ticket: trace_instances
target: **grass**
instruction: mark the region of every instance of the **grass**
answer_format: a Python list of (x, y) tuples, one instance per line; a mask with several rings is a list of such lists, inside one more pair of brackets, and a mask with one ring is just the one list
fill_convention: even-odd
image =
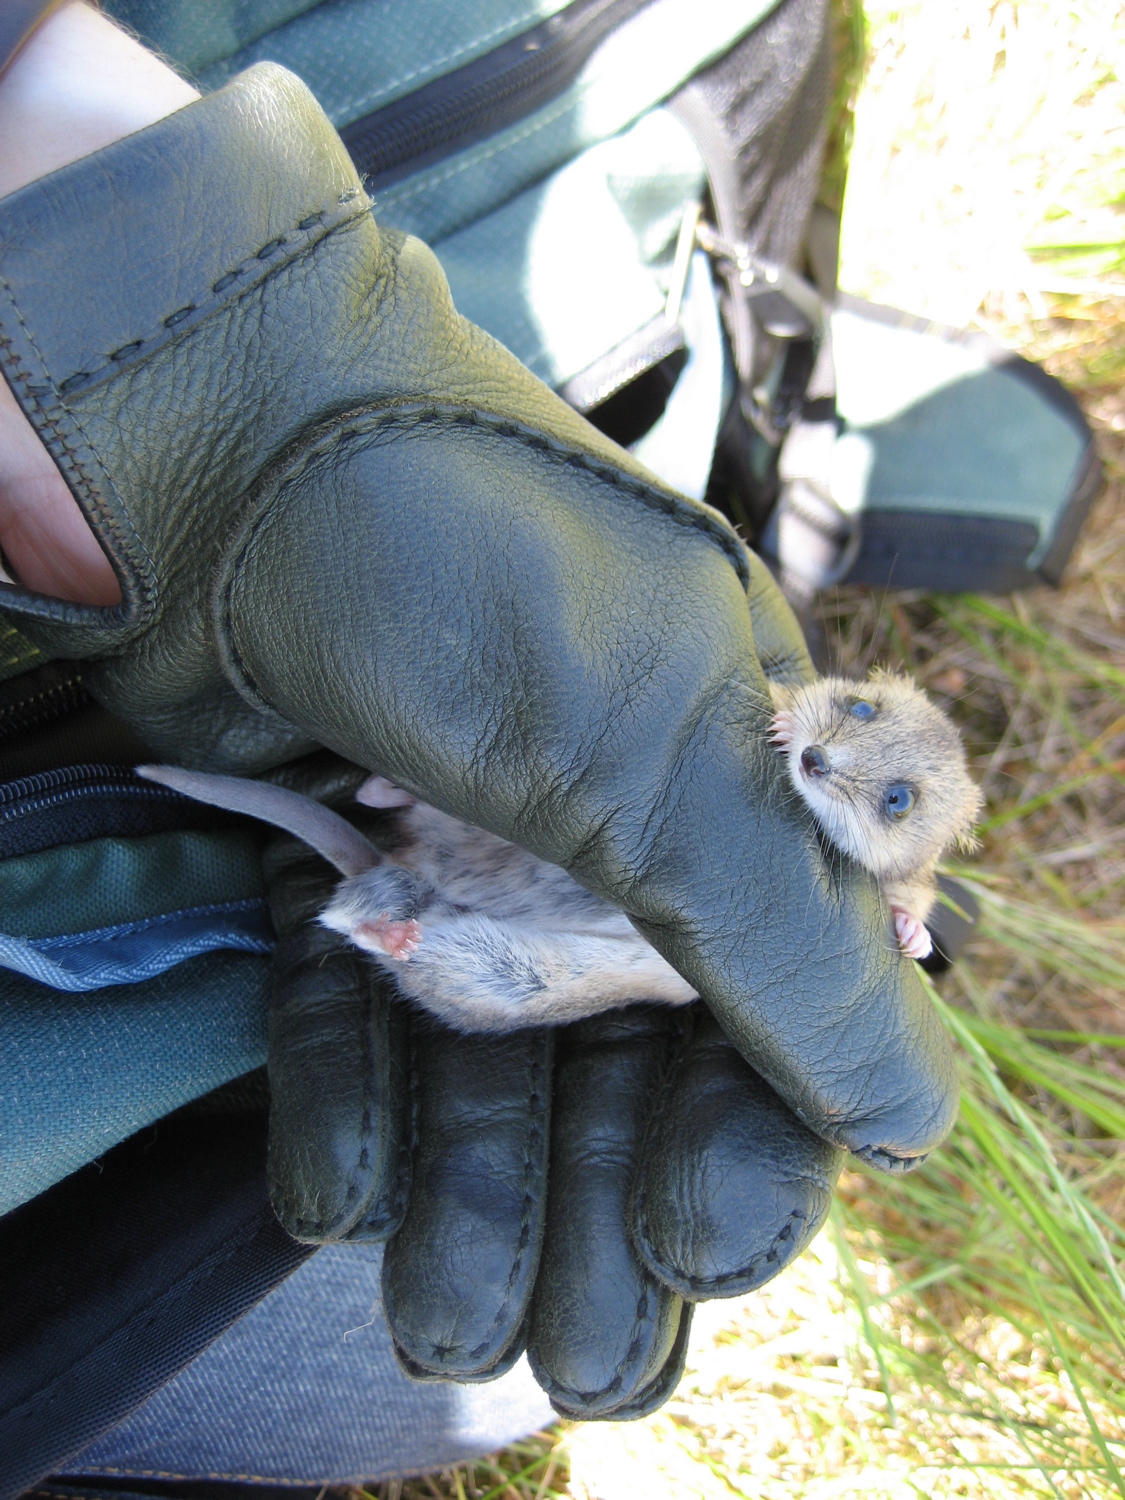
[[(699, 1309), (687, 1374), (670, 1403), (644, 1422), (556, 1429), (478, 1467), (380, 1490), (380, 1500), (424, 1496), (631, 1499), (845, 1500), (849, 1497), (1125, 1497), (1125, 494), (1125, 10), (1109, 0), (837, 0), (838, 92), (825, 196), (838, 199), (850, 147), (840, 282), (847, 289), (954, 326), (978, 325), (1043, 363), (1079, 394), (1101, 445), (1108, 487), (1084, 531), (1063, 588), (1001, 599), (842, 591), (823, 601), (823, 620), (840, 667), (860, 674), (875, 662), (907, 666), (959, 722), (987, 800), (981, 853), (959, 873), (981, 901), (982, 917), (969, 952), (933, 995), (959, 1051), (963, 1080), (961, 1117), (949, 1142), (919, 1173), (894, 1179), (848, 1170), (828, 1229), (795, 1265), (758, 1295)], [(864, 49), (867, 67), (852, 124), (847, 109)]]
[(343, 1500), (564, 1500), (569, 1495), (566, 1438), (559, 1430), (536, 1434), (478, 1462), (456, 1466), (433, 1475), (386, 1481), (369, 1489), (358, 1486), (327, 1489), (323, 1492), (324, 1500), (330, 1494)]

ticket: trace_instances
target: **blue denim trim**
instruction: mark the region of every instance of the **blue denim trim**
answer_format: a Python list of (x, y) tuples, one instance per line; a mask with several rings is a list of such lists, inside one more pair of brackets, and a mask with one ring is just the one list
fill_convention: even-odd
[(272, 952), (274, 936), (266, 901), (260, 897), (211, 904), (93, 930), (32, 940), (0, 933), (0, 965), (55, 989), (70, 992), (87, 992), (115, 985), (140, 983), (196, 956), (219, 948), (261, 954)]
[(491, 1452), (555, 1420), (546, 1394), (537, 1386), (524, 1359), (497, 1382), (468, 1385), (412, 1381), (398, 1367), (380, 1299), (382, 1247), (360, 1243), (325, 1246), (121, 1423), (63, 1465), (60, 1473), (121, 1480), (171, 1479), (293, 1485), (356, 1484), (436, 1470)]

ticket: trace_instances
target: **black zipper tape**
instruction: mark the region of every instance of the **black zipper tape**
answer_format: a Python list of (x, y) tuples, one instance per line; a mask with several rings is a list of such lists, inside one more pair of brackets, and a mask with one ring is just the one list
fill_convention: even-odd
[(92, 701), (81, 680), (80, 664), (67, 661), (50, 661), (0, 684), (0, 740), (7, 740), (13, 736), (43, 728)]
[(210, 831), (229, 828), (259, 828), (252, 820), (209, 807), (135, 775), (131, 770), (117, 766), (96, 764), (68, 766), (0, 784), (0, 859), (105, 837), (130, 837), (168, 831)]
[(573, 83), (600, 40), (653, 0), (577, 0), (548, 20), (462, 67), (342, 128), (340, 133), (369, 192), (379, 190), (526, 117), (562, 94)]

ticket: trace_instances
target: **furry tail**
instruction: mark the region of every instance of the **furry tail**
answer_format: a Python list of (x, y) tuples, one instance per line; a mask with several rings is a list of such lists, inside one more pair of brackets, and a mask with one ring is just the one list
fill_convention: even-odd
[(256, 818), (287, 831), (302, 840), (347, 877), (359, 875), (381, 863), (381, 856), (371, 843), (342, 817), (313, 799), (281, 787), (252, 779), (190, 771), (170, 766), (146, 765), (135, 767), (137, 775), (166, 786), (198, 801)]

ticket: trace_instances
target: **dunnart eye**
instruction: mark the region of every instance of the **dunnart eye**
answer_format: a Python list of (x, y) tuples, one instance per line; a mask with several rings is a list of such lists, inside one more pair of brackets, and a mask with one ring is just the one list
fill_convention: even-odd
[(896, 784), (887, 789), (885, 796), (885, 810), (889, 817), (896, 819), (900, 819), (906, 816), (914, 806), (915, 800), (915, 794), (912, 788), (905, 784)]
[(871, 719), (877, 712), (875, 705), (866, 700), (856, 699), (849, 704), (849, 711), (851, 715), (859, 719)]

